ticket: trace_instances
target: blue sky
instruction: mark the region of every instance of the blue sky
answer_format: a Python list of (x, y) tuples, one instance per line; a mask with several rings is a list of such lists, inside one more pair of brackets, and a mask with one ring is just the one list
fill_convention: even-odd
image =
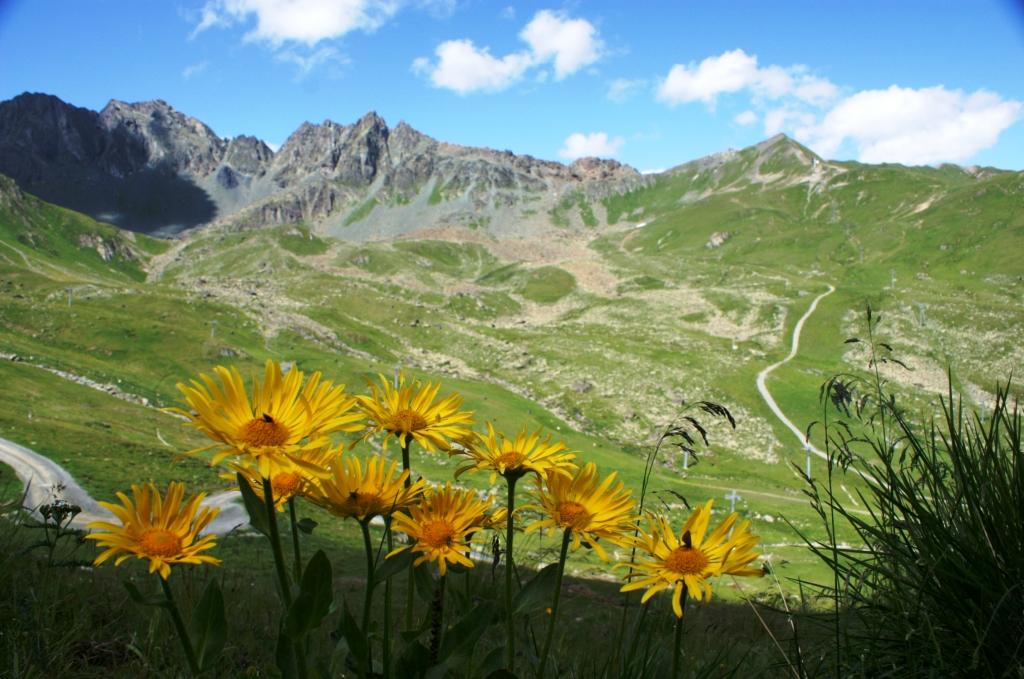
[(829, 158), (914, 164), (952, 162), (1024, 169), (1024, 4), (1010, 0), (810, 2), (492, 2), (464, 0), (191, 0), (151, 2), (120, 0), (0, 0), (0, 100), (28, 91), (50, 92), (75, 105), (100, 110), (110, 98), (133, 101), (159, 98), (210, 125), (219, 135), (253, 134), (277, 146), (303, 121), (349, 123), (373, 109), (392, 125), (402, 120), (437, 139), (566, 161), (581, 155), (611, 156), (642, 170), (663, 169), (709, 153), (749, 145), (781, 130)]

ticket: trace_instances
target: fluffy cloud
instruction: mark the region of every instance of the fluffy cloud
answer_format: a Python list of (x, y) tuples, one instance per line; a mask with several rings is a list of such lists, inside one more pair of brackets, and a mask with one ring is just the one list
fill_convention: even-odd
[(553, 60), (555, 79), (560, 80), (588, 65), (598, 60), (603, 46), (595, 27), (585, 19), (570, 19), (563, 13), (556, 13), (549, 10), (540, 10), (520, 34), (520, 38), (529, 44), (535, 60), (539, 62)]
[(567, 138), (559, 152), (560, 157), (573, 160), (583, 157), (593, 157), (612, 158), (616, 156), (625, 142), (624, 138), (618, 137), (610, 139), (605, 132), (596, 132), (591, 134), (573, 133)]
[(894, 162), (908, 164), (928, 164), (965, 161), (978, 152), (994, 145), (1002, 132), (1021, 118), (1024, 108), (1021, 102), (1003, 99), (995, 93), (981, 90), (968, 94), (960, 90), (948, 90), (941, 86), (919, 89), (894, 86), (884, 90), (865, 90), (843, 99), (824, 115), (821, 121), (796, 128), (796, 136), (824, 156), (833, 156), (847, 141), (856, 148), (857, 157), (864, 162)]
[(413, 63), (413, 71), (426, 75), (435, 87), (450, 89), (460, 95), (475, 91), (499, 91), (505, 89), (521, 78), (523, 74), (533, 63), (531, 56), (525, 53), (513, 53), (499, 59), (491, 55), (486, 48), (477, 48), (470, 40), (453, 40), (442, 43), (434, 50), (438, 61), (433, 64), (426, 58), (418, 58)]
[[(602, 53), (603, 45), (594, 26), (586, 20), (569, 18), (565, 13), (541, 9), (518, 35), (529, 48), (498, 57), (492, 55), (487, 47), (478, 47), (470, 40), (449, 40), (435, 47), (435, 61), (420, 56), (413, 63), (413, 70), (426, 76), (435, 87), (450, 89), (460, 94), (478, 91), (496, 92), (507, 88), (522, 78), (529, 69), (552, 64), (555, 80), (561, 80), (599, 59)], [(537, 75), (541, 81), (546, 78), (548, 72), (544, 71)]]
[(246, 36), (246, 40), (260, 40), (278, 46), (286, 42), (297, 42), (312, 47), (323, 40), (340, 37), (355, 30), (373, 31), (389, 19), (398, 11), (400, 4), (397, 0), (208, 0), (201, 11), (200, 21), (192, 34), (196, 35), (212, 27), (227, 26), (246, 21), (255, 14), (256, 26)]
[(719, 95), (748, 90), (757, 98), (776, 99), (789, 96), (813, 104), (823, 104), (838, 95), (838, 88), (827, 80), (808, 74), (806, 66), (800, 65), (782, 67), (777, 65), (759, 66), (756, 55), (750, 55), (740, 48), (719, 55), (706, 58), (698, 64), (674, 65), (658, 87), (656, 98), (671, 105), (701, 101), (713, 108)]
[(758, 119), (758, 115), (752, 110), (746, 110), (734, 116), (733, 121), (737, 124), (745, 126), (756, 123)]

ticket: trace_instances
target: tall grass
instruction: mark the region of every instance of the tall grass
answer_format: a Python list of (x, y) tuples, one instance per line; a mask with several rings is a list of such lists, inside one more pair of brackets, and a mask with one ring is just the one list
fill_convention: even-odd
[[(1021, 404), (1011, 400), (1009, 383), (998, 385), (992, 407), (980, 412), (967, 408), (950, 385), (937, 420), (922, 422), (903, 411), (877, 369), (883, 362), (896, 362), (890, 346), (875, 339), (877, 322), (869, 313), (869, 379), (844, 374), (828, 381), (821, 390), (830, 473), (823, 481), (810, 482), (808, 493), (831, 538), (823, 542), (807, 541), (814, 553), (834, 570), (835, 581), (824, 593), (834, 604), (833, 616), (827, 616), (836, 640), (829, 672), (841, 676), (940, 677), (1024, 677), (1024, 459)], [(834, 475), (857, 473), (863, 478), (860, 502), (867, 511), (855, 508), (832, 491)], [(854, 530), (854, 546), (843, 545), (834, 537), (842, 523)]]

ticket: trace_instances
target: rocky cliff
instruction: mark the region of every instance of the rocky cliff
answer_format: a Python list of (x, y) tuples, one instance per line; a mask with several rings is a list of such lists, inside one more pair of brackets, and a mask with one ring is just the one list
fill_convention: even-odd
[(303, 123), (276, 153), (255, 137), (222, 138), (201, 121), (182, 114), (161, 100), (138, 103), (111, 101), (100, 113), (72, 106), (51, 95), (26, 93), (0, 104), (0, 172), (14, 178), (23, 190), (128, 229), (165, 234), (216, 222), (239, 228), (303, 221), (346, 238), (396, 237), (418, 230), (452, 227), (486, 229), (500, 236), (556, 228), (548, 215), (561, 204), (589, 201), (640, 185), (646, 180), (632, 168), (610, 160), (583, 159), (567, 165), (501, 151), (453, 145), (435, 140), (403, 123), (391, 128), (374, 112), (349, 125)]

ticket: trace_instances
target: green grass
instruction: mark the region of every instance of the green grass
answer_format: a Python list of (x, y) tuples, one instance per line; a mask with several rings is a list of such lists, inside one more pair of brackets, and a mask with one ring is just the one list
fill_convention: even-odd
[(291, 253), (302, 256), (317, 255), (326, 253), (330, 247), (328, 242), (316, 236), (306, 227), (294, 227), (283, 234), (279, 239), (280, 246)]
[(575, 278), (565, 270), (551, 266), (546, 266), (531, 270), (526, 276), (519, 293), (526, 299), (543, 304), (550, 304), (558, 301), (575, 290), (576, 286)]

